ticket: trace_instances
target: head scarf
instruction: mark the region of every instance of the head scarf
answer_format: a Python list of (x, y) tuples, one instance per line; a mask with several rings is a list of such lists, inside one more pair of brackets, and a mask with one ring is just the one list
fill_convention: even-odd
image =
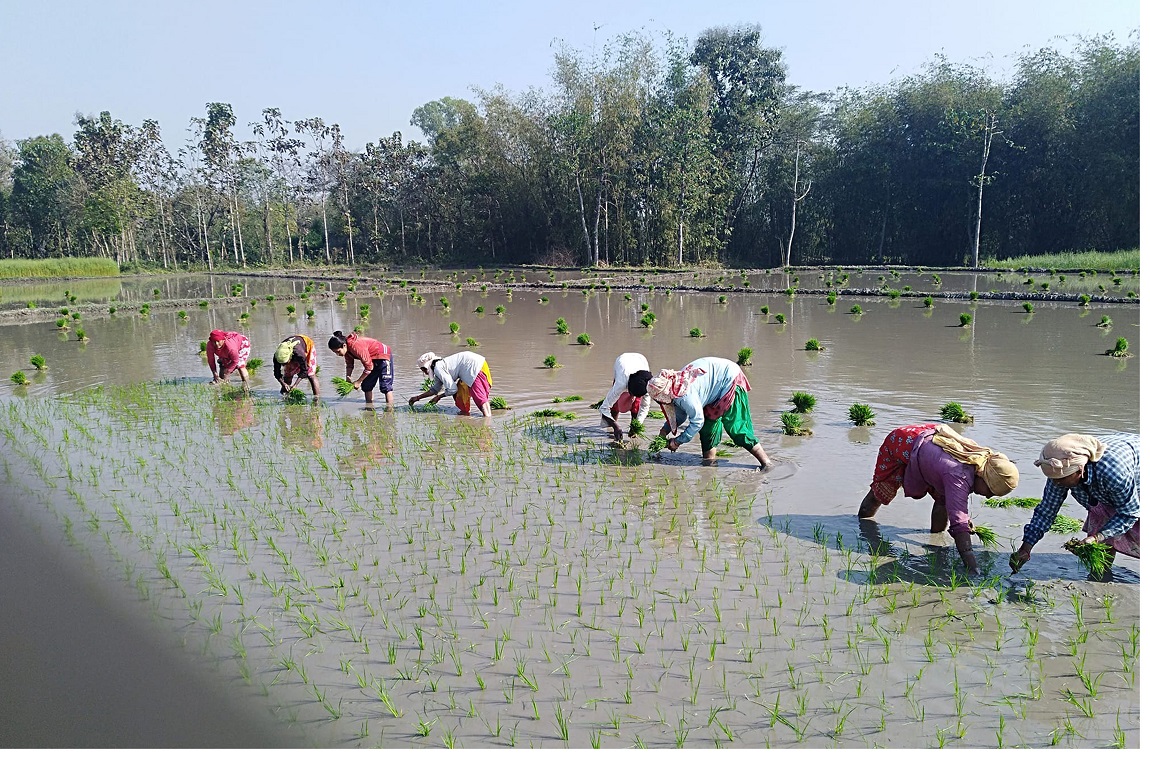
[(434, 352), (426, 352), (418, 358), (418, 366), (422, 369), (426, 369), (430, 370), (430, 367), (433, 361), (439, 358)]
[(696, 378), (705, 374), (705, 370), (688, 365), (680, 371), (664, 369), (656, 376), (650, 379), (647, 384), (647, 391), (653, 400), (661, 404), (671, 404), (674, 398), (678, 398), (685, 394), (690, 383)]
[(286, 364), (291, 357), (297, 342), (291, 338), (280, 343), (274, 355), (274, 362), (281, 364)]
[(945, 424), (941, 424), (935, 427), (935, 433), (932, 438), (933, 443), (961, 462), (975, 466), (977, 475), (983, 479), (994, 496), (1004, 496), (1017, 487), (1019, 476), (1017, 468), (1005, 454), (980, 445), (973, 440), (960, 434)]
[(222, 341), (226, 340), (226, 333), (219, 329), (213, 329), (209, 335), (209, 341), (215, 342)]
[(1106, 448), (1099, 440), (1091, 436), (1076, 434), (1066, 434), (1048, 442), (1043, 448), (1038, 459), (1034, 464), (1041, 469), (1045, 476), (1051, 479), (1058, 479), (1070, 476), (1085, 466), (1087, 462), (1096, 462), (1101, 458)]

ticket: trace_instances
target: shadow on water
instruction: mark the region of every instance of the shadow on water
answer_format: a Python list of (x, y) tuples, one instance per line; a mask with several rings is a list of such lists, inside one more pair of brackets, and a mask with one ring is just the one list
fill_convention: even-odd
[[(929, 542), (921, 542), (925, 530), (881, 525), (872, 519), (859, 519), (853, 512), (834, 516), (774, 514), (757, 519), (759, 524), (792, 537), (837, 550), (844, 554), (860, 554), (867, 557), (856, 566), (849, 564), (838, 576), (855, 584), (878, 584), (899, 582), (952, 587), (959, 584), (993, 583), (1002, 595), (1002, 600), (1031, 603), (1035, 601), (1034, 582), (1088, 579), (1084, 569), (1073, 555), (1060, 549), (1034, 553), (1023, 571), (1013, 575), (1009, 566), (1010, 549), (974, 548), (981, 575), (973, 578), (967, 575), (948, 535), (944, 533), (930, 535)], [(1138, 573), (1120, 565), (1120, 556), (1105, 582), (1138, 584)]]

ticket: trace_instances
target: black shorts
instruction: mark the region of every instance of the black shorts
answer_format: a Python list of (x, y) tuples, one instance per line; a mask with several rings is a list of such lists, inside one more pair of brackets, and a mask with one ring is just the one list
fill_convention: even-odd
[(376, 387), (377, 383), (381, 393), (392, 392), (394, 379), (392, 360), (388, 359), (374, 359), (372, 369), (361, 385), (361, 391), (370, 392)]

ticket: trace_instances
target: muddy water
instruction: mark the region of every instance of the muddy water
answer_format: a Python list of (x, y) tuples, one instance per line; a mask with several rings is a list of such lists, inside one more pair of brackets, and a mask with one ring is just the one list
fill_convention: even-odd
[[(356, 294), (346, 304), (315, 302), (316, 320), (288, 319), (282, 300), (256, 307), (244, 329), (265, 361), (284, 334), (309, 331), (318, 340), (359, 323), (358, 304), (371, 308), (365, 331), (395, 348), (399, 395), (419, 390), (414, 360), (425, 349), (450, 354), (472, 336), (491, 363), (496, 393), (514, 406), (488, 425), (450, 413), (364, 412), (361, 402), (336, 398), (328, 381), (341, 362), (322, 350), (320, 405), (287, 408), (277, 402), (269, 368), (255, 375), (256, 397), (234, 401), (202, 385), (209, 375), (196, 351), (212, 326), (237, 327), (238, 305), (190, 310), (186, 323), (171, 314), (85, 318), (89, 344), (59, 339), (51, 323), (0, 327), (5, 370), (24, 367), (33, 352), (47, 356), (49, 369), (22, 392), (5, 383), (0, 418), (9, 491), (23, 498), (24, 518), (88, 556), (94, 577), (123, 582), (166, 625), (178, 625), (189, 649), (230, 669), (236, 690), (263, 701), (285, 722), (303, 723), (319, 742), (358, 746), (818, 746), (1107, 745), (1124, 731), (1129, 746), (1138, 745), (1138, 562), (1120, 556), (1113, 583), (1089, 583), (1058, 535), (1047, 536), (1022, 574), (1011, 577), (1005, 559), (1029, 513), (974, 506), (975, 520), (1000, 532), (1004, 548), (978, 551), (984, 575), (972, 584), (954, 576), (948, 538), (926, 532), (928, 508), (900, 498), (863, 529), (853, 517), (888, 429), (935, 418), (940, 404), (956, 399), (976, 418), (963, 432), (1016, 458), (1023, 474), (1017, 496), (1040, 496), (1043, 481), (1030, 462), (1043, 440), (1067, 431), (1138, 431), (1138, 364), (1100, 355), (1122, 335), (1139, 354), (1137, 307), (1042, 306), (1031, 317), (1005, 304), (861, 300), (862, 316), (821, 299), (705, 294), (547, 292), (446, 290), (416, 305), (403, 295)], [(644, 454), (610, 451), (589, 405), (604, 394), (616, 354), (641, 350), (655, 367), (678, 367), (704, 354), (734, 357), (743, 345), (753, 349), (750, 402), (757, 433), (778, 465), (764, 478), (749, 470), (754, 460), (736, 448), (714, 468), (699, 468), (697, 444), (652, 464)], [(817, 396), (809, 437), (783, 437), (778, 417), (798, 389)], [(845, 410), (859, 400), (877, 411), (874, 428), (853, 428)], [(532, 418), (543, 405), (575, 412), (575, 421)], [(652, 331), (638, 326), (643, 301), (659, 316)], [(811, 336), (827, 347), (822, 353), (801, 350)], [(551, 398), (570, 394), (585, 401), (552, 406)], [(974, 314), (973, 329), (957, 327), (961, 312)], [(1094, 326), (1103, 312), (1115, 323), (1109, 332)], [(185, 383), (120, 387), (175, 377)], [(561, 315), (573, 334), (553, 331)], [(548, 354), (563, 366), (542, 368)], [(594, 346), (574, 343), (586, 331)]]

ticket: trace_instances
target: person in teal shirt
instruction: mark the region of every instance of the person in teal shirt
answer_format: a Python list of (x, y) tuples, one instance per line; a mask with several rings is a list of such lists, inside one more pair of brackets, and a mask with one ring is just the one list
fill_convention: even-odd
[(715, 357), (705, 357), (693, 361), (679, 371), (665, 369), (648, 382), (647, 390), (653, 401), (658, 402), (668, 420), (659, 433), (668, 439), (668, 448), (673, 452), (699, 434), (704, 464), (713, 464), (717, 456), (717, 450), (724, 430), (735, 444), (747, 450), (758, 461), (760, 470), (769, 469), (771, 462), (755, 435), (750, 416), (747, 394), (751, 387), (740, 367), (733, 361)]

